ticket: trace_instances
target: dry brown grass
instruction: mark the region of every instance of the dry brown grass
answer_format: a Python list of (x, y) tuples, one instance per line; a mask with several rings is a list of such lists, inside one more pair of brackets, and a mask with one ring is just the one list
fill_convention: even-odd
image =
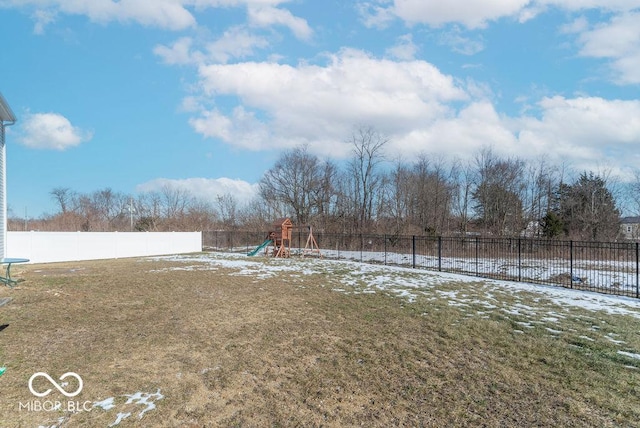
[[(516, 335), (510, 321), (495, 315), (486, 319), (461, 318), (459, 310), (439, 301), (404, 304), (400, 299), (382, 293), (349, 295), (332, 291), (327, 277), (318, 273), (302, 280), (287, 272), (268, 279), (231, 275), (235, 269), (201, 270), (169, 270), (185, 264), (178, 261), (129, 259), (25, 266), (15, 272), (26, 280), (15, 289), (0, 288), (0, 297), (13, 297), (12, 302), (0, 308), (0, 349), (0, 364), (8, 367), (0, 382), (0, 427), (35, 427), (60, 420), (63, 427), (105, 427), (115, 422), (118, 412), (132, 412), (119, 427), (316, 426), (635, 426), (640, 419), (638, 372), (593, 349), (588, 354), (545, 334)], [(118, 407), (109, 411), (98, 408), (82, 413), (19, 411), (19, 403), (35, 399), (26, 388), (30, 375), (41, 370), (55, 377), (72, 370), (84, 379), (84, 390), (75, 400), (96, 402), (114, 396)], [(165, 398), (155, 401), (157, 408), (137, 418), (143, 406), (125, 403), (124, 395), (139, 392), (160, 392)], [(620, 328), (638, 331), (635, 321)]]

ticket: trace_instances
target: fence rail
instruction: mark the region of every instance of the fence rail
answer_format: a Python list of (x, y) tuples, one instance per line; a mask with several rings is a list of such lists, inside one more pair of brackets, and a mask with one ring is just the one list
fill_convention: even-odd
[[(439, 237), (383, 235), (330, 234), (314, 233), (324, 257), (419, 268), (472, 275), (479, 277), (553, 285), (569, 288), (640, 298), (640, 244), (636, 242), (597, 242), (563, 241), (523, 238)], [(211, 231), (202, 233), (204, 249), (211, 249), (249, 252), (265, 240), (266, 232)], [(306, 234), (301, 231), (293, 235), (292, 247), (303, 248), (306, 241)]]

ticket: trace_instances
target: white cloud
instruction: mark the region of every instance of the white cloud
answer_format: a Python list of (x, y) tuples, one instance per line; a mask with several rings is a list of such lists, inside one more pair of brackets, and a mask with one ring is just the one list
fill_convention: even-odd
[(270, 133), (266, 124), (259, 121), (253, 112), (247, 111), (242, 105), (235, 108), (230, 116), (226, 116), (217, 110), (207, 111), (203, 111), (200, 117), (191, 119), (189, 122), (195, 131), (209, 138), (217, 138), (241, 148), (258, 151), (270, 148)]
[(589, 25), (588, 21), (585, 16), (580, 16), (569, 23), (565, 24), (560, 27), (560, 32), (564, 34), (576, 34), (581, 33), (589, 29)]
[(149, 192), (160, 192), (167, 188), (185, 191), (199, 200), (212, 203), (216, 203), (218, 197), (223, 196), (228, 194), (233, 196), (238, 203), (248, 203), (258, 195), (259, 188), (258, 184), (252, 184), (242, 180), (226, 178), (198, 178), (176, 179), (158, 178), (136, 186), (136, 191), (144, 193)]
[(391, 8), (385, 5), (391, 2), (390, 0), (377, 0), (384, 5), (379, 5), (369, 2), (360, 2), (356, 5), (356, 9), (359, 14), (364, 25), (369, 28), (385, 28), (395, 17), (395, 16)]
[(309, 40), (313, 33), (306, 20), (292, 15), (290, 11), (270, 6), (249, 6), (248, 10), (249, 18), (249, 22), (253, 25), (261, 27), (269, 27), (275, 25), (282, 25), (289, 28), (298, 39)]
[(73, 126), (69, 120), (60, 114), (52, 113), (27, 114), (21, 127), (19, 141), (26, 146), (39, 149), (45, 149), (64, 150), (90, 140), (92, 137), (92, 133)]
[(147, 26), (151, 26), (175, 31), (197, 26), (196, 18), (190, 9), (203, 10), (209, 8), (244, 7), (249, 8), (254, 20), (265, 25), (279, 24), (289, 27), (298, 37), (305, 38), (312, 34), (305, 20), (294, 16), (289, 11), (275, 7), (291, 0), (131, 0), (0, 0), (0, 6), (20, 8), (28, 8), (34, 10), (33, 17), (36, 23), (34, 29), (36, 33), (41, 34), (46, 26), (52, 22), (58, 14), (81, 15), (85, 16), (92, 21), (105, 24), (113, 21), (122, 22), (134, 22)]
[(476, 40), (463, 36), (463, 33), (458, 26), (454, 26), (451, 30), (442, 32), (440, 36), (439, 42), (444, 45), (451, 47), (452, 51), (465, 55), (474, 55), (484, 50), (484, 43), (479, 36)]
[(604, 164), (613, 165), (617, 171), (623, 171), (640, 162), (640, 155), (637, 149), (640, 145), (640, 101), (607, 100), (595, 97), (566, 98), (558, 96), (544, 98), (536, 104), (538, 115), (524, 115), (516, 118), (498, 114), (492, 104), (487, 101), (475, 101), (462, 108), (455, 117), (444, 117), (431, 125), (413, 129), (410, 133), (393, 136), (392, 145), (397, 152), (409, 156), (422, 152), (471, 158), (483, 145), (491, 146), (503, 155), (520, 157), (524, 159), (535, 159), (542, 156), (558, 164), (567, 163), (578, 169), (597, 171)]
[(442, 73), (429, 63), (417, 60), (397, 62), (375, 58), (361, 51), (345, 50), (329, 57), (325, 65), (301, 64), (294, 66), (271, 63), (245, 63), (203, 66), (199, 71), (204, 96), (214, 102), (219, 95), (238, 99), (238, 104), (226, 111), (221, 106), (212, 110), (203, 109), (190, 123), (198, 133), (244, 149), (258, 150), (279, 149), (306, 143), (313, 153), (336, 158), (349, 156), (349, 147), (345, 142), (353, 132), (354, 126), (369, 125), (390, 138), (390, 152), (409, 157), (421, 152), (470, 158), (483, 146), (492, 145), (498, 153), (530, 159), (544, 156), (558, 163), (566, 162), (581, 168), (596, 168), (605, 161), (618, 165), (619, 170), (640, 160), (636, 149), (640, 144), (640, 101), (609, 100), (595, 97), (544, 97), (519, 116), (500, 114), (491, 100), (493, 95), (487, 87), (473, 81), (460, 82)]
[(57, 15), (55, 12), (48, 10), (37, 10), (33, 13), (32, 17), (36, 23), (34, 26), (34, 33), (38, 35), (42, 35), (45, 31), (45, 27), (49, 24), (55, 21)]
[(392, 9), (394, 14), (409, 24), (422, 23), (437, 27), (450, 23), (459, 23), (469, 28), (484, 28), (488, 22), (504, 17), (515, 16), (529, 4), (531, 0), (487, 0), (483, 1), (453, 0), (444, 1), (436, 0), (395, 0)]
[(533, 18), (547, 9), (552, 7), (572, 12), (594, 9), (600, 9), (606, 11), (621, 12), (630, 11), (640, 7), (640, 0), (485, 0), (481, 1), (457, 0), (442, 1), (438, 0), (395, 0), (391, 2), (384, 0), (379, 0), (377, 5), (369, 1), (359, 3), (359, 10), (373, 26), (378, 23), (387, 24), (393, 15), (411, 25), (418, 24), (425, 24), (435, 27), (440, 27), (446, 24), (459, 24), (471, 29), (486, 27), (489, 22), (505, 18), (517, 18), (519, 22), (524, 22)]
[(162, 58), (164, 63), (170, 65), (181, 65), (196, 64), (202, 61), (202, 54), (198, 52), (192, 52), (193, 39), (189, 37), (184, 37), (177, 39), (171, 46), (157, 45), (153, 50), (154, 54)]
[(613, 73), (609, 78), (617, 83), (626, 85), (640, 83), (640, 13), (640, 0), (486, 0), (482, 1), (454, 0), (445, 1), (433, 0), (372, 0), (360, 2), (357, 7), (368, 26), (386, 26), (394, 16), (409, 25), (424, 24), (438, 28), (449, 24), (454, 29), (445, 31), (441, 34), (440, 43), (451, 46), (453, 51), (464, 54), (471, 55), (484, 49), (484, 43), (480, 40), (474, 40), (464, 36), (459, 26), (468, 29), (481, 29), (487, 27), (490, 22), (505, 18), (516, 19), (520, 22), (525, 22), (550, 9), (559, 9), (573, 14), (595, 10), (612, 16), (608, 22), (590, 28), (586, 17), (573, 18), (570, 22), (559, 27), (560, 34), (577, 34), (581, 56), (606, 59)]
[(214, 41), (208, 44), (206, 50), (209, 58), (215, 62), (225, 63), (231, 59), (244, 58), (253, 55), (258, 48), (266, 48), (270, 43), (264, 38), (251, 33), (246, 29), (242, 27), (232, 27), (223, 33), (221, 37)]
[(596, 161), (602, 157), (604, 152), (613, 149), (631, 154), (637, 152), (636, 148), (640, 143), (640, 101), (607, 100), (596, 97), (582, 97), (570, 99), (558, 96), (543, 99), (537, 104), (541, 111), (540, 118), (526, 117), (521, 118), (520, 133), (520, 140), (539, 148), (539, 152), (545, 152), (585, 160)]
[(125, 22), (136, 22), (146, 26), (151, 26), (173, 30), (181, 30), (196, 25), (195, 17), (184, 7), (189, 3), (172, 0), (156, 0), (152, 2), (145, 0), (124, 0), (120, 1), (106, 0), (78, 1), (65, 1), (61, 0), (49, 1), (27, 0), (26, 3), (38, 4), (45, 3), (65, 14), (84, 15), (94, 22), (107, 23), (114, 21)]
[(387, 50), (387, 54), (391, 56), (400, 60), (411, 60), (415, 59), (416, 54), (418, 51), (418, 47), (413, 41), (411, 34), (406, 34), (399, 37), (396, 44), (392, 47)]
[(156, 45), (153, 52), (162, 59), (165, 64), (172, 65), (201, 65), (209, 62), (220, 63), (225, 63), (233, 59), (242, 58), (253, 55), (258, 48), (266, 48), (270, 43), (263, 37), (251, 33), (245, 28), (241, 26), (236, 26), (228, 29), (217, 39), (211, 42), (205, 43), (197, 49), (194, 45), (198, 43), (192, 37), (183, 37), (178, 39), (168, 46), (164, 45)]
[(640, 7), (640, 0), (536, 0), (533, 3), (543, 6), (551, 6), (570, 11), (578, 11), (590, 9), (600, 9), (608, 11), (628, 11)]
[(466, 100), (468, 96), (464, 89), (458, 86), (452, 77), (444, 75), (435, 66), (423, 61), (394, 61), (374, 58), (363, 52), (355, 50), (344, 50), (328, 57), (328, 62), (324, 66), (303, 63), (296, 66), (268, 63), (249, 62), (225, 65), (201, 66), (199, 71), (204, 94), (213, 98), (223, 95), (236, 96), (241, 104), (228, 114), (220, 110), (203, 111), (200, 117), (192, 119), (191, 123), (196, 131), (208, 137), (216, 137), (229, 144), (256, 149), (291, 147), (302, 142), (310, 142), (310, 149), (327, 154), (339, 148), (353, 126), (359, 124), (373, 124), (392, 135), (399, 130), (424, 125), (451, 112), (448, 102)]
[(587, 57), (602, 58), (610, 60), (610, 66), (614, 73), (614, 80), (622, 84), (640, 84), (640, 12), (631, 12), (615, 16), (608, 23), (600, 24), (591, 29), (585, 30), (579, 36), (578, 41), (581, 46), (580, 55)]
[(413, 129), (408, 133), (394, 136), (392, 144), (394, 151), (410, 157), (422, 153), (452, 156), (469, 159), (483, 146), (493, 146), (501, 153), (511, 155), (517, 144), (517, 138), (507, 126), (505, 119), (496, 112), (494, 106), (487, 101), (475, 101), (461, 109), (455, 116), (443, 117), (429, 125)]

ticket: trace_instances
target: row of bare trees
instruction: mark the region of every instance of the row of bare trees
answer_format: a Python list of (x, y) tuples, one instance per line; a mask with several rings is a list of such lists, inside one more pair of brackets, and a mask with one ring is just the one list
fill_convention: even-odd
[(385, 153), (389, 141), (371, 128), (360, 128), (349, 140), (352, 150), (350, 160), (341, 168), (328, 161), (322, 161), (302, 146), (285, 152), (260, 182), (260, 196), (273, 217), (288, 215), (301, 224), (312, 223), (326, 232), (443, 235), (472, 233), (495, 236), (529, 236), (562, 237), (585, 240), (612, 240), (617, 238), (621, 211), (616, 197), (617, 187), (607, 174), (582, 173), (575, 179), (567, 167), (552, 165), (543, 159), (531, 163), (515, 157), (503, 157), (486, 147), (479, 150), (472, 159), (467, 161), (422, 155), (411, 161), (389, 160)]
[[(290, 217), (297, 224), (310, 224), (325, 232), (437, 235), (466, 234), (470, 233), (494, 236), (540, 236), (592, 240), (614, 240), (618, 233), (621, 199), (615, 184), (606, 173), (584, 172), (576, 177), (566, 166), (552, 165), (543, 159), (536, 162), (526, 162), (520, 158), (500, 156), (490, 148), (482, 148), (469, 160), (450, 159), (423, 154), (411, 160), (390, 159), (387, 152), (390, 141), (371, 127), (363, 127), (353, 132), (348, 141), (351, 148), (351, 157), (341, 164), (319, 158), (303, 146), (283, 152), (272, 168), (265, 172), (259, 184), (259, 194), (254, 201), (242, 205), (230, 194), (220, 195), (213, 201), (202, 201), (183, 189), (167, 186), (159, 191), (131, 196), (106, 188), (85, 195), (68, 188), (55, 188), (50, 192), (59, 212), (45, 218), (32, 220), (10, 218), (9, 230), (40, 230), (125, 231), (266, 229), (275, 218)], [(640, 213), (640, 175), (626, 200), (636, 204)]]

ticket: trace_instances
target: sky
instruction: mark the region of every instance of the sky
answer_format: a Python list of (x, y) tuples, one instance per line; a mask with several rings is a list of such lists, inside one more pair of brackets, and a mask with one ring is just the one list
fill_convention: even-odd
[(203, 200), (230, 193), (242, 203), (256, 194), (258, 181), (284, 151), (304, 144), (314, 155), (339, 162), (351, 156), (348, 140), (362, 127), (371, 127), (387, 138), (386, 157), (410, 161), (421, 154), (471, 160), (482, 147), (491, 147), (495, 153), (537, 162), (542, 159), (580, 171), (610, 171), (625, 181), (640, 167), (640, 0), (153, 0), (0, 0), (0, 91), (19, 120), (7, 129), (7, 201), (12, 214), (19, 217), (36, 217), (58, 211), (50, 191), (61, 186), (83, 194), (107, 188), (133, 196), (168, 186), (186, 189)]

